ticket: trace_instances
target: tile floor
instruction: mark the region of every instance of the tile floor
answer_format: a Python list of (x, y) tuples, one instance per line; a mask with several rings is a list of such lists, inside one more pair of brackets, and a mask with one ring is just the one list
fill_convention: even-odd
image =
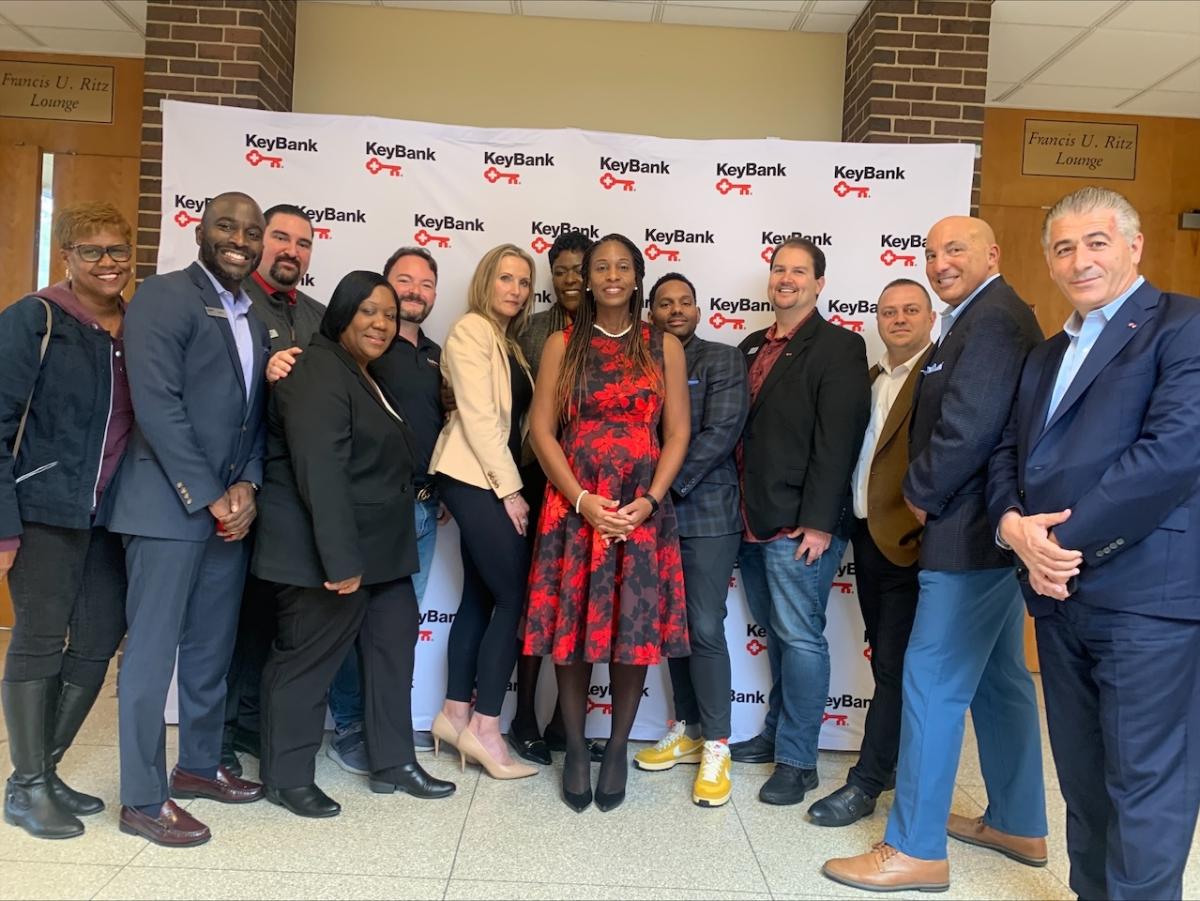
[[(371, 794), (359, 778), (346, 774), (322, 755), (318, 759), (317, 782), (344, 805), (342, 816), (329, 820), (301, 820), (267, 802), (234, 808), (199, 799), (187, 806), (213, 829), (213, 841), (196, 849), (167, 850), (117, 831), (116, 683), (112, 676), (61, 771), (70, 784), (108, 799), (111, 808), (88, 821), (84, 837), (64, 842), (39, 841), (0, 823), (0, 899), (65, 898), (260, 898), (534, 899), (707, 898), (870, 898), (824, 879), (818, 871), (825, 858), (859, 853), (881, 838), (890, 799), (887, 794), (874, 815), (843, 830), (824, 830), (806, 823), (802, 807), (776, 809), (757, 802), (756, 792), (769, 773), (767, 766), (735, 765), (734, 800), (722, 809), (704, 810), (690, 804), (691, 766), (656, 775), (631, 770), (629, 799), (614, 812), (573, 814), (558, 798), (558, 770), (514, 783), (492, 781), (475, 766), (460, 774), (456, 760), (426, 756), (422, 761), (436, 776), (456, 780), (460, 790), (448, 801), (434, 802)], [(1062, 801), (1046, 749), (1048, 801), (1051, 826), (1049, 867), (1033, 870), (972, 846), (951, 842), (952, 898), (1007, 899), (1068, 899)], [(978, 816), (985, 800), (972, 731), (968, 728), (954, 803), (955, 812)], [(825, 752), (820, 762), (821, 792), (839, 786), (855, 755)], [(1189, 869), (1184, 896), (1200, 900), (1200, 868)], [(0, 725), (0, 757), (7, 767), (7, 734)], [(174, 729), (168, 730), (168, 759), (174, 757)], [(249, 778), (256, 776), (256, 762), (244, 757)], [(7, 645), (7, 633), (0, 630), (0, 654)]]

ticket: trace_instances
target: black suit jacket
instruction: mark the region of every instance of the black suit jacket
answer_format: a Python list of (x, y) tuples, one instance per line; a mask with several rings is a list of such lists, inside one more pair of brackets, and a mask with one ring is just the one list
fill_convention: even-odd
[[(260, 498), (253, 571), (260, 579), (310, 588), (362, 574), (363, 585), (389, 582), (418, 570), (414, 521), (412, 439), (408, 426), (389, 414), (346, 350), (317, 333), (287, 378), (277, 382), (273, 390), (268, 418), (267, 462)], [(400, 405), (389, 397), (388, 401), (397, 412)]]
[(270, 341), (272, 355), (293, 346), (306, 347), (319, 328), (325, 309), (318, 301), (302, 292), (296, 291), (296, 304), (288, 306), (266, 293), (254, 277), (247, 277), (242, 285), (252, 302), (251, 312), (264, 324)]
[[(751, 406), (743, 435), (743, 491), (749, 529), (758, 538), (768, 539), (781, 529), (802, 526), (845, 535), (849, 526), (850, 480), (869, 418), (870, 396), (865, 345), (861, 336), (828, 323), (816, 312), (797, 331), (773, 367)], [(747, 337), (740, 345), (748, 367), (765, 341), (765, 328)]]
[(961, 313), (927, 359), (916, 391), (909, 435), (910, 464), (903, 485), (904, 495), (928, 514), (919, 559), (922, 570), (967, 571), (1012, 566), (1012, 555), (996, 546), (994, 530), (989, 520), (985, 495), (988, 463), (1004, 432), (1026, 356), (1044, 338), (1032, 311), (1000, 276), (987, 285)]

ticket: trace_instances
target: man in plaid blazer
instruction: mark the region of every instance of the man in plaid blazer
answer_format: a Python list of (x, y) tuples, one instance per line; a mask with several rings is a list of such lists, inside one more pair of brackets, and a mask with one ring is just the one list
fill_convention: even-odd
[(700, 317), (694, 286), (684, 275), (670, 272), (658, 280), (648, 294), (653, 322), (676, 336), (684, 344), (691, 409), (691, 439), (688, 454), (672, 488), (678, 522), (686, 591), (691, 657), (669, 659), (676, 720), (660, 743), (635, 755), (635, 765), (644, 770), (667, 770), (682, 762), (701, 764), (693, 787), (693, 803), (710, 808), (726, 804), (731, 792), (729, 748), (731, 695), (730, 659), (724, 632), (728, 586), (740, 545), (739, 486), (733, 454), (748, 412), (748, 394), (745, 366), (737, 348), (695, 337)]

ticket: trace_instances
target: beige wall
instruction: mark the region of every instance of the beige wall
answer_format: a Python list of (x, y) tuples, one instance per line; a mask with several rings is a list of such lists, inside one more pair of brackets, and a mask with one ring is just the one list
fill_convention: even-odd
[(682, 138), (780, 138), (840, 141), (845, 40), (839, 35), (455, 13), (314, 2), (299, 5), (293, 107), (297, 112), (371, 115), (483, 127), (566, 127)]

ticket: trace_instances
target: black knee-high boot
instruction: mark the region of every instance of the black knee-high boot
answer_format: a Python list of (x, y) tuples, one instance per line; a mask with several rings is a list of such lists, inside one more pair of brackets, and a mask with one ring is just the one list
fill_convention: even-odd
[(73, 815), (60, 806), (52, 790), (52, 761), (48, 739), (48, 708), (56, 691), (58, 678), (19, 682), (4, 681), (1, 687), (5, 717), (14, 772), (6, 783), (4, 817), (9, 824), (21, 827), (34, 837), (55, 839), (76, 837), (84, 832), (83, 824)]
[[(98, 696), (101, 686), (89, 687), (53, 680), (46, 710), (50, 759), (47, 767), (50, 787), (55, 799), (63, 809), (76, 816), (86, 816), (101, 813), (106, 807), (101, 799), (72, 789), (57, 774), (56, 767), (76, 737)], [(55, 704), (54, 697), (56, 686), (58, 696)]]

